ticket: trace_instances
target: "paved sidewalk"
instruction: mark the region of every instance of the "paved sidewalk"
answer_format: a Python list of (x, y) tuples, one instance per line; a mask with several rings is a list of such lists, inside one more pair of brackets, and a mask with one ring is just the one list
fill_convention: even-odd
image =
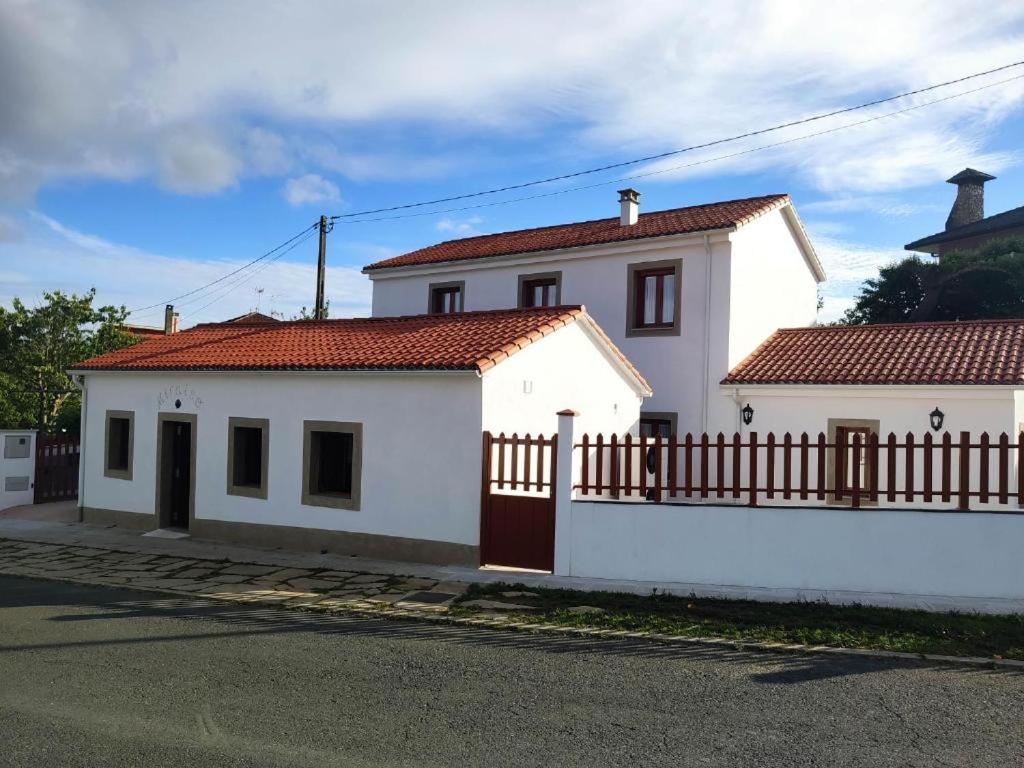
[[(231, 549), (224, 553), (218, 546), (199, 542), (170, 542), (135, 537), (134, 543), (121, 536), (125, 533), (108, 531), (106, 536), (90, 535), (92, 531), (76, 531), (79, 538), (93, 539), (89, 545), (68, 542), (68, 530), (62, 538), (55, 531), (39, 528), (33, 540), (0, 539), (0, 573), (78, 581), (93, 584), (190, 593), (199, 596), (267, 604), (329, 608), (379, 608), (390, 605), (419, 610), (442, 610), (469, 587), (467, 582), (441, 578), (441, 573), (431, 578), (379, 571), (380, 563), (371, 563), (379, 572), (365, 570), (363, 560), (351, 567), (353, 558), (323, 556), (275, 555), (268, 551)], [(335, 561), (310, 565), (310, 559)], [(45, 538), (66, 540), (49, 542)]]

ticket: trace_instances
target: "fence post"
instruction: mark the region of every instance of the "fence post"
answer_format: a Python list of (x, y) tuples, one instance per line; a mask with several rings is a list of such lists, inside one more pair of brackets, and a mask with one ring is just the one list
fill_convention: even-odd
[(574, 494), (573, 490), (580, 480), (580, 474), (574, 458), (574, 422), (579, 413), (569, 408), (558, 412), (558, 433), (556, 463), (557, 469), (556, 484), (553, 489), (555, 504), (554, 575), (571, 575), (572, 502)]

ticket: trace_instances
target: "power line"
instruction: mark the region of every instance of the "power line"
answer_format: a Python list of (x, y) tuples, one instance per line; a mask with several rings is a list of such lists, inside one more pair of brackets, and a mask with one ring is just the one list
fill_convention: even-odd
[(1024, 78), (1023, 74), (975, 88), (883, 114), (780, 141), (692, 162), (625, 176), (585, 185), (579, 185), (549, 192), (491, 202), (459, 207), (383, 217), (369, 218), (339, 222), (348, 225), (387, 221), (449, 213), (462, 212), (551, 197), (568, 193), (588, 190), (612, 184), (616, 184), (707, 164), (786, 145), (878, 121), (958, 98)]
[(920, 94), (1024, 65), (1024, 59), (991, 69), (887, 97), (832, 111), (732, 136), (661, 153), (619, 162), (579, 171), (491, 189), (431, 200), (367, 210), (332, 216), (331, 221), (426, 206), (506, 192), (573, 178), (660, 159), (768, 133), (879, 105), (911, 96)]
[(151, 305), (129, 310), (127, 314), (140, 313), (146, 310), (164, 306), (178, 300), (195, 294), (221, 282), (230, 277), (265, 259), (294, 241), (311, 230), (319, 226), (319, 222), (316, 222), (282, 243), (253, 260), (222, 276), (202, 286), (182, 294)]
[[(305, 232), (301, 238), (269, 260), (232, 283), (219, 293), (209, 302), (200, 307), (185, 314), (193, 317), (224, 298), (234, 290), (247, 282), (288, 253), (309, 240), (317, 233), (311, 228)], [(316, 226), (319, 227), (319, 221)]]

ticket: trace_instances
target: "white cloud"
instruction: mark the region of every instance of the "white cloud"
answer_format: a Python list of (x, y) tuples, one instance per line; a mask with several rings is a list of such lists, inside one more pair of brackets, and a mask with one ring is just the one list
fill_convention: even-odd
[(0, 242), (16, 242), (22, 239), (23, 235), (21, 228), (15, 219), (9, 216), (0, 214)]
[(471, 236), (479, 233), (478, 226), (483, 223), (483, 219), (478, 216), (473, 216), (463, 219), (444, 218), (436, 223), (436, 230), (443, 232), (452, 233), (459, 237)]
[[(972, 0), (830, 3), (813, 0), (760, 4), (729, 0), (704, 5), (658, 0), (623, 8), (621, 0), (594, 0), (585, 4), (451, 0), (440, 13), (433, 4), (408, 4), (399, 15), (373, 4), (338, 5), (324, 0), (291, 5), (286, 13), (260, 5), (238, 9), (224, 4), (91, 3), (67, 0), (58, 3), (0, 3), (0, 195), (24, 200), (49, 181), (70, 177), (114, 179), (155, 178), (173, 191), (205, 194), (229, 187), (248, 174), (287, 174), (298, 157), (323, 156), (317, 168), (364, 178), (403, 178), (407, 169), (427, 173), (460, 161), (453, 153), (434, 159), (388, 145), (403, 134), (387, 130), (410, 121), (427, 137), (541, 136), (548, 126), (559, 129), (559, 165), (577, 167), (592, 151), (626, 156), (693, 144), (939, 81), (1017, 59), (1024, 40), (1024, 5), (1012, 2), (978, 4)], [(992, 130), (1024, 101), (1024, 84), (1020, 81), (912, 113), (772, 150), (681, 171), (688, 175), (742, 173), (785, 166), (824, 192), (872, 192), (934, 183), (966, 163), (995, 171), (1018, 158), (986, 149)], [(314, 149), (327, 132), (341, 148), (351, 128), (379, 130), (374, 152)], [(845, 117), (684, 158), (696, 160), (848, 121)]]
[(186, 135), (173, 136), (160, 150), (160, 180), (163, 186), (173, 191), (188, 194), (212, 194), (234, 185), (241, 170), (241, 163), (224, 144), (213, 137)]
[(321, 203), (335, 203), (340, 202), (340, 190), (336, 184), (316, 174), (307, 174), (300, 177), (291, 179), (286, 182), (284, 194), (287, 201), (293, 206), (298, 206)]
[(852, 306), (864, 280), (877, 276), (879, 268), (911, 256), (899, 245), (884, 247), (869, 247), (824, 234), (815, 227), (810, 227), (815, 248), (823, 264), (828, 279), (820, 288), (823, 300), (823, 306), (818, 318), (822, 322), (829, 322), (839, 319), (845, 311)]
[[(125, 306), (131, 309), (157, 305), (132, 315), (133, 323), (157, 325), (162, 322), (163, 305), (167, 298), (186, 293), (243, 266), (245, 259), (221, 259), (210, 256), (184, 258), (153, 253), (74, 230), (51, 218), (37, 213), (35, 218), (45, 226), (31, 229), (31, 237), (16, 246), (0, 243), (0, 264), (16, 265), (18, 271), (0, 271), (0, 305), (9, 306), (15, 295), (30, 304), (40, 300), (43, 292), (58, 289), (81, 294), (94, 286), (98, 288), (97, 302)], [(244, 313), (259, 305), (262, 312), (274, 311), (290, 318), (303, 306), (311, 306), (315, 292), (315, 267), (313, 263), (317, 240), (315, 236), (283, 259), (266, 261), (262, 266), (244, 271), (208, 289), (174, 302), (185, 326), (221, 320)], [(369, 315), (371, 287), (367, 278), (354, 266), (331, 266), (326, 275), (326, 290), (334, 317)], [(380, 255), (379, 249), (365, 245), (367, 254)], [(348, 247), (354, 253), (361, 253), (359, 243)], [(259, 298), (254, 289), (265, 288)], [(305, 256), (306, 261), (286, 260)]]

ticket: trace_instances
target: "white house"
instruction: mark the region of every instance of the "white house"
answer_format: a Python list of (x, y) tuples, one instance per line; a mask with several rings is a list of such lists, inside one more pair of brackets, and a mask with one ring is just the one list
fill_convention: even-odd
[(788, 195), (773, 195), (639, 214), (639, 193), (630, 189), (620, 191), (619, 217), (453, 240), (372, 264), (363, 269), (373, 282), (373, 315), (380, 316), (427, 312), (437, 313), (582, 303), (628, 357), (650, 379), (655, 395), (643, 405), (641, 431), (646, 433), (731, 431), (737, 419), (737, 404), (718, 388), (722, 378), (777, 328), (812, 324), (817, 312), (817, 285), (825, 276)]
[(389, 318), (208, 325), (160, 337), (80, 363), (70, 373), (83, 391), (82, 456), (79, 501), (84, 521), (147, 529), (170, 526), (206, 538), (448, 564), (479, 564), (482, 431), (554, 434), (557, 429), (556, 411), (571, 401), (587, 412), (593, 425), (625, 431), (635, 426), (648, 385), (582, 307), (542, 308)]

